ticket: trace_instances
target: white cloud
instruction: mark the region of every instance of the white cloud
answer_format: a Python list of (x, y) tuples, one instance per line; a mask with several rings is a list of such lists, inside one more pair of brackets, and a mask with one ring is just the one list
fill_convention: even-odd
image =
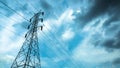
[(73, 15), (73, 9), (69, 8), (65, 10), (58, 19), (58, 20), (55, 21), (54, 24), (55, 25), (59, 27), (60, 26), (63, 24), (66, 24), (71, 22), (71, 20), (72, 22), (75, 17)]
[(5, 56), (0, 58), (0, 59), (6, 61), (7, 63), (11, 63), (11, 61), (13, 61), (15, 57), (11, 55), (7, 55), (9, 54), (5, 55), (3, 55)]
[(91, 45), (82, 45), (80, 46), (74, 50), (73, 54), (73, 58), (77, 61), (81, 61), (89, 63), (93, 63), (97, 64), (98, 63), (111, 62), (117, 58), (119, 58), (120, 55), (118, 54), (120, 51), (118, 50), (115, 51), (111, 53), (107, 52), (106, 50), (101, 48), (97, 48)]
[[(66, 24), (66, 26), (68, 22), (69, 24), (72, 20), (73, 22), (74, 17), (75, 18), (72, 14), (73, 14), (73, 10), (69, 8), (66, 10), (65, 10), (57, 20), (55, 19), (45, 20), (43, 24), (44, 24), (43, 31), (47, 33), (50, 31), (52, 31), (56, 32), (58, 28), (60, 28), (61, 25)], [(40, 24), (41, 24), (41, 23), (40, 22)]]
[(70, 27), (69, 29), (65, 29), (67, 30), (62, 34), (62, 39), (66, 41), (72, 39), (73, 38), (75, 34)]
[[(13, 27), (14, 24), (18, 23), (18, 22), (22, 22), (24, 20), (16, 14), (14, 14), (12, 16), (10, 16), (10, 18), (8, 19), (8, 25), (5, 25), (5, 27), (0, 32), (1, 35), (0, 35), (0, 43), (2, 44), (0, 45), (0, 53), (6, 53), (14, 49), (15, 48), (20, 46), (19, 43), (21, 43), (23, 39), (23, 38), (20, 38), (21, 36), (19, 37), (19, 40), (17, 39), (17, 37), (16, 38), (14, 38), (16, 36), (15, 32), (16, 32), (14, 27)], [(13, 41), (14, 39), (15, 41)], [(17, 41), (16, 43), (15, 41)], [(14, 20), (13, 20), (14, 19)], [(16, 39), (16, 40), (15, 40)]]
[[(71, 14), (73, 14), (73, 9), (69, 8), (65, 10), (56, 21), (56, 19), (45, 20), (44, 23), (45, 27), (44, 25), (43, 30), (46, 34), (49, 34), (50, 31), (54, 33), (54, 32), (58, 32), (57, 31), (61, 26), (62, 28), (63, 23), (65, 26), (71, 25), (70, 24), (73, 20), (75, 17)], [(64, 40), (72, 39), (73, 35), (74, 37), (74, 33), (71, 29), (67, 29), (62, 36), (62, 40), (64, 37)], [(70, 36), (69, 34), (70, 32)], [(69, 23), (69, 24), (68, 25), (68, 23)]]
[[(88, 32), (96, 33), (96, 32), (100, 31), (100, 30), (102, 27), (104, 23), (108, 18), (108, 16), (102, 16), (104, 17), (97, 18), (97, 19), (92, 21), (83, 28), (83, 31)], [(99, 23), (98, 25), (94, 26), (92, 25), (96, 24)], [(96, 21), (100, 20), (99, 21), (99, 22)]]

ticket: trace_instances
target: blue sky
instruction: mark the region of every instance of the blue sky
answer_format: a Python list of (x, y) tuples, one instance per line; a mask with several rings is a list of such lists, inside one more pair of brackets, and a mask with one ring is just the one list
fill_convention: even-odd
[(0, 55), (0, 68), (8, 68), (10, 67), (25, 39), (24, 36), (28, 30), (27, 30), (26, 26), (27, 27), (29, 23), (23, 18), (29, 19), (36, 13), (41, 9), (45, 12), (44, 21), (44, 25), (43, 32), (39, 30), (38, 33), (39, 42), (41, 57), (41, 62), (42, 68), (119, 68), (120, 66), (120, 53), (119, 55), (120, 49), (120, 16), (119, 12), (120, 2), (119, 0), (113, 0), (115, 1), (109, 0), (58, 0), (9, 0), (0, 0), (1, 1), (5, 3), (10, 7), (15, 10), (16, 10), (17, 13), (13, 12), (12, 10), (0, 3)]

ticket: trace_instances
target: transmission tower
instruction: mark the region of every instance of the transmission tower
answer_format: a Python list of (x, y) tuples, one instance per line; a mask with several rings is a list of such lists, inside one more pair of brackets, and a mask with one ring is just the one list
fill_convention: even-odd
[[(38, 43), (37, 31), (38, 27), (38, 23), (39, 21), (43, 22), (43, 18), (38, 18), (41, 16), (42, 17), (44, 14), (45, 13), (41, 11), (35, 14), (34, 15), (30, 20), (31, 23), (30, 24), (28, 27), (28, 31), (25, 36), (25, 40), (20, 50), (13, 63), (11, 67), (12, 68), (41, 68), (40, 55)], [(43, 29), (43, 26), (40, 26), (41, 30)]]

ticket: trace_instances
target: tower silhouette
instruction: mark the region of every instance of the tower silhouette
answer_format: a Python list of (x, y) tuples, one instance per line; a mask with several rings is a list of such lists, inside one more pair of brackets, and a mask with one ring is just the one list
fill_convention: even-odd
[[(41, 67), (40, 52), (38, 44), (37, 29), (38, 31), (38, 23), (39, 21), (43, 22), (43, 18), (38, 18), (41, 16), (42, 17), (44, 14), (44, 12), (40, 11), (38, 13), (34, 14), (34, 15), (30, 20), (31, 24), (30, 22), (30, 25), (28, 25), (28, 31), (25, 36), (25, 40), (20, 50), (13, 63), (11, 67), (12, 68), (41, 68)], [(43, 27), (43, 26), (40, 26), (42, 31)]]

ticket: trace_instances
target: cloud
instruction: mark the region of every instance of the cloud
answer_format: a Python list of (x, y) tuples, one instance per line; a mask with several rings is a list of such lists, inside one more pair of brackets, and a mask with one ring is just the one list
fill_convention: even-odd
[(5, 55), (5, 56), (0, 58), (0, 59), (4, 60), (8, 63), (12, 63), (10, 62), (13, 61), (15, 57), (11, 55)]
[(87, 24), (91, 22), (93, 20), (97, 18), (106, 14), (110, 14), (108, 15), (112, 17), (104, 24), (109, 23), (110, 23), (110, 22), (118, 20), (120, 15), (119, 14), (120, 8), (119, 10), (120, 5), (120, 1), (118, 0), (113, 0), (115, 1), (111, 0), (94, 0), (96, 1), (92, 1), (92, 6), (90, 6), (88, 10), (85, 10), (88, 12), (83, 11), (86, 12), (81, 15), (82, 14), (78, 14), (76, 19), (74, 20), (79, 23), (80, 23), (80, 26), (81, 24), (83, 28), (86, 24)]
[(65, 40), (69, 40), (73, 38), (75, 34), (72, 30), (72, 28), (71, 30), (70, 28), (66, 30), (62, 35), (62, 39)]
[[(95, 0), (95, 2), (93, 3), (93, 6), (90, 9), (87, 14), (86, 14), (84, 19), (86, 20), (86, 22), (87, 22), (99, 16), (105, 14), (106, 12), (111, 12), (112, 11), (112, 13), (116, 12), (116, 11), (119, 11), (120, 1), (119, 0), (115, 0), (113, 1), (113, 0)], [(115, 10), (117, 10), (115, 11)], [(114, 10), (114, 11), (113, 10)]]
[[(101, 65), (99, 66), (98, 67), (103, 66), (104, 66), (108, 67), (109, 65), (109, 63), (113, 65), (112, 61), (113, 63), (118, 57), (119, 59), (120, 55), (118, 53), (120, 52), (119, 47), (119, 35), (118, 37), (119, 33), (119, 23), (117, 22), (115, 22), (104, 28), (103, 27), (104, 23), (109, 19), (109, 16), (102, 16), (100, 17), (96, 19), (95, 19), (86, 25), (85, 26), (82, 31), (82, 32), (86, 32), (88, 34), (85, 37), (82, 41), (82, 42), (79, 43), (78, 47), (75, 48), (73, 52), (73, 56), (75, 60), (82, 63), (83, 61), (83, 64), (91, 65), (93, 64), (95, 65), (92, 65), (96, 67), (97, 65)], [(106, 33), (107, 32), (109, 33)]]
[[(2, 23), (1, 26), (4, 26), (0, 33), (1, 35), (0, 36), (2, 38), (0, 40), (1, 45), (0, 46), (1, 47), (1, 50), (0, 51), (3, 54), (9, 52), (20, 46), (20, 45), (17, 44), (22, 42), (23, 39), (21, 37), (20, 33), (15, 30), (15, 27), (13, 26), (14, 24), (21, 22), (24, 20), (16, 14), (13, 14), (12, 16), (9, 17), (9, 19), (7, 21), (9, 21), (9, 25), (8, 25), (8, 22), (3, 25)], [(8, 46), (8, 48), (5, 47)], [(19, 38), (18, 36), (20, 36)], [(17, 41), (16, 43), (15, 41)], [(14, 44), (16, 44), (15, 46)], [(6, 18), (5, 19), (6, 19)], [(15, 18), (15, 19), (14, 18)], [(17, 36), (17, 37), (16, 37)], [(15, 38), (15, 39), (14, 39)], [(18, 45), (18, 46), (17, 45)]]
[[(95, 42), (95, 41), (91, 41), (95, 43), (93, 45), (97, 46), (101, 46), (110, 49), (108, 48), (113, 49), (119, 49), (120, 45), (119, 37), (118, 35), (120, 30), (119, 26), (120, 28), (119, 20), (120, 22), (120, 13), (119, 15), (120, 9), (119, 10), (120, 5), (120, 1), (118, 0), (95, 0), (96, 1), (92, 1), (92, 6), (90, 6), (88, 10), (86, 11), (88, 12), (85, 12), (81, 14), (82, 13), (78, 13), (74, 16), (76, 16), (75, 22), (79, 24), (79, 27), (83, 29), (83, 30), (87, 30), (88, 32), (92, 30), (89, 30), (89, 28), (95, 29), (93, 28), (97, 29), (97, 25), (101, 22), (99, 21), (97, 22), (95, 21), (100, 19), (98, 18), (106, 17), (107, 19), (103, 22), (102, 27), (99, 28), (98, 31), (102, 30), (101, 37), (97, 37), (100, 39), (99, 40)], [(95, 24), (94, 27), (92, 23), (93, 23), (94, 22), (96, 22), (96, 26)], [(90, 26), (90, 24), (92, 24), (92, 26)], [(94, 35), (93, 38), (95, 40)], [(104, 34), (104, 38), (103, 36)], [(97, 33), (96, 34), (97, 36)]]
[(73, 55), (72, 56), (76, 62), (81, 63), (83, 63), (83, 65), (84, 67), (84, 64), (87, 65), (86, 67), (85, 65), (86, 68), (88, 67), (87, 66), (93, 68), (92, 67), (92, 64), (95, 64), (93, 66), (97, 67), (96, 66), (100, 67), (102, 66), (105, 67), (103, 66), (108, 67), (110, 66), (108, 65), (109, 63), (113, 64), (113, 62), (117, 59), (115, 58), (119, 58), (120, 56), (118, 53), (120, 52), (120, 50), (115, 50), (110, 52), (108, 51), (104, 48), (99, 46), (95, 47), (95, 44), (93, 44), (92, 40), (93, 42), (92, 36), (93, 35), (89, 36), (88, 36), (80, 43), (79, 44), (73, 51)]
[(118, 59), (120, 55), (117, 53), (119, 53), (119, 49), (118, 51), (115, 51), (111, 53), (107, 52), (105, 49), (101, 48), (97, 48), (91, 45), (79, 45), (79, 47), (74, 51), (74, 55), (73, 56), (76, 61), (79, 61), (88, 63), (92, 63), (99, 64), (107, 62), (113, 62), (117, 57)]
[(11, 55), (7, 54), (5, 55), (0, 55), (1, 59), (0, 57), (0, 67), (2, 68), (6, 68), (10, 67), (11, 63), (11, 61), (13, 61), (15, 57)]
[[(119, 41), (119, 32), (120, 32), (120, 29), (119, 29), (120, 27), (119, 27), (120, 25), (119, 25), (119, 22), (114, 22), (108, 26), (103, 28), (103, 26), (106, 21), (102, 24), (102, 27), (99, 28), (98, 32), (101, 30), (103, 31), (100, 34), (95, 33), (92, 38), (93, 40), (91, 42), (93, 42), (93, 45), (95, 45), (95, 46), (100, 46), (106, 48), (106, 50), (108, 50), (111, 49), (114, 50), (114, 49), (120, 49), (120, 45), (119, 44), (120, 44), (120, 41)], [(96, 27), (95, 28), (96, 28)], [(97, 38), (98, 38), (98, 39)], [(97, 40), (96, 39), (97, 39)]]
[(109, 19), (103, 24), (103, 28), (110, 26), (110, 25), (115, 23), (116, 22), (120, 21), (120, 17), (118, 16), (120, 16), (117, 12), (116, 14), (112, 13), (115, 15), (111, 15)]
[(69, 23), (71, 23), (75, 17), (73, 15), (73, 9), (69, 8), (68, 8), (59, 16), (58, 23), (55, 24), (57, 25), (61, 25)]

